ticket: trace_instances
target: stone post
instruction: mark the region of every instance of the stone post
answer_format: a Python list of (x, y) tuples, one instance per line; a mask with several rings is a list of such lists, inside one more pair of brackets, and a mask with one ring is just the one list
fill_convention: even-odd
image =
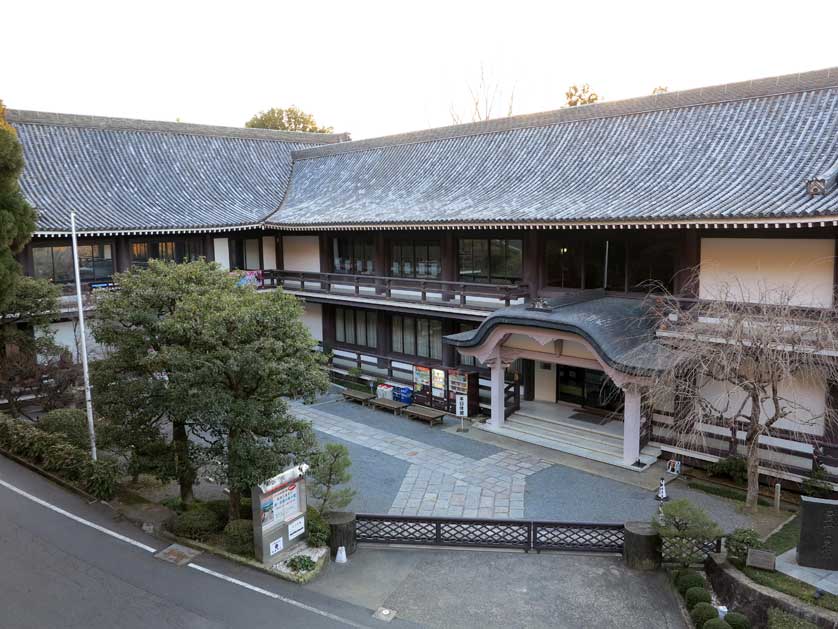
[(654, 570), (660, 567), (662, 561), (660, 536), (650, 522), (626, 522), (624, 530), (624, 549), (623, 553), (626, 564), (630, 569), (645, 570)]

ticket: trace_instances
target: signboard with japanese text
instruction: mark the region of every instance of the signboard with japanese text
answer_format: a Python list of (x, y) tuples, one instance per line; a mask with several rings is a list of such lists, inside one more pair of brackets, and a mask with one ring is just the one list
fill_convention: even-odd
[(305, 474), (309, 465), (303, 464), (288, 469), (274, 477), (252, 488), (251, 495), (253, 511), (254, 543), (257, 557), (265, 564), (270, 566), (280, 561), (292, 545), (292, 540), (302, 541), (306, 530), (304, 514), (306, 507)]

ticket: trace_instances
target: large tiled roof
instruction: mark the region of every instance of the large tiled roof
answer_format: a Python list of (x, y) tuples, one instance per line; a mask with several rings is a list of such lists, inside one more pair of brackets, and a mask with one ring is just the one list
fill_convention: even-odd
[(20, 182), (24, 195), (38, 211), (38, 232), (63, 232), (69, 229), (69, 211), (75, 210), (80, 231), (172, 230), (244, 226), (258, 224), (277, 207), (285, 192), (291, 168), (291, 152), (296, 149), (347, 140), (346, 134), (317, 134), (172, 123), (8, 110), (5, 117), (15, 128), (23, 145), (26, 165)]
[(805, 180), (827, 171), (838, 159), (838, 68), (599, 104), (295, 151), (291, 184), (281, 207), (268, 221), (285, 227), (450, 224), (559, 224), (706, 220), (724, 222), (736, 219), (814, 217), (838, 214), (838, 191), (816, 197), (806, 194)]
[(462, 348), (472, 348), (480, 345), (498, 325), (517, 325), (572, 333), (581, 336), (592, 346), (601, 360), (618, 371), (633, 375), (648, 376), (653, 375), (680, 358), (678, 354), (657, 342), (655, 337), (656, 321), (649, 313), (648, 305), (641, 300), (616, 297), (606, 297), (602, 290), (577, 293), (549, 300), (552, 310), (546, 311), (531, 310), (527, 305), (517, 305), (494, 311), (476, 329), (447, 336), (444, 342)]

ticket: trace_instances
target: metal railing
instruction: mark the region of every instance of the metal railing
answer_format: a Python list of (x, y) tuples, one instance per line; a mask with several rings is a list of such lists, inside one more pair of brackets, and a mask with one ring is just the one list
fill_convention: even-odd
[(286, 270), (264, 270), (265, 287), (282, 287), (286, 289), (337, 295), (350, 295), (398, 301), (438, 304), (456, 307), (466, 307), (480, 309), (492, 309), (502, 305), (509, 306), (514, 301), (529, 296), (529, 287), (525, 284), (490, 284), (430, 279), (419, 279), (357, 274), (329, 273)]
[(480, 547), (489, 548), (515, 548), (525, 550), (566, 550), (592, 552), (622, 553), (624, 524), (569, 523), (523, 520), (485, 519), (359, 514), (356, 517), (356, 538), (358, 542), (395, 544)]

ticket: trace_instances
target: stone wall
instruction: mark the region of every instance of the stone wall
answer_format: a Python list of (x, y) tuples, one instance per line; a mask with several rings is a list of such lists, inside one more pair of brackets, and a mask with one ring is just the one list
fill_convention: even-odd
[(714, 590), (722, 602), (732, 610), (742, 611), (751, 621), (754, 627), (767, 626), (767, 614), (769, 609), (777, 608), (804, 619), (820, 627), (827, 629), (838, 629), (838, 613), (816, 607), (785, 594), (756, 583), (724, 560), (723, 556), (711, 554), (705, 564), (707, 574)]

